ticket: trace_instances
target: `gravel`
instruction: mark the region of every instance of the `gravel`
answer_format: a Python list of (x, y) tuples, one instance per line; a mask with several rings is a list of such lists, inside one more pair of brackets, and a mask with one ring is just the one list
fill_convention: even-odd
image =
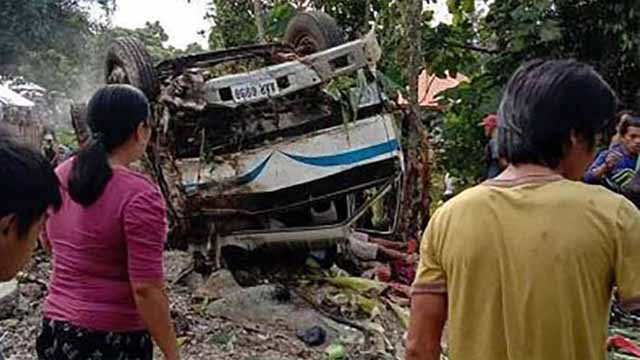
[[(190, 265), (190, 256), (182, 252), (167, 252), (165, 262), (168, 281), (170, 285), (171, 311), (177, 330), (183, 359), (275, 360), (302, 359), (325, 359), (323, 353), (316, 349), (312, 349), (296, 338), (295, 334), (288, 326), (273, 324), (267, 327), (244, 318), (241, 322), (207, 312), (208, 300), (194, 300), (195, 287), (205, 284), (204, 280), (198, 279), (199, 275), (192, 275), (185, 281), (180, 284), (173, 284), (181, 272)], [(44, 253), (38, 252), (23, 272), (18, 275), (19, 288), (16, 307), (10, 317), (0, 320), (0, 337), (2, 337), (3, 352), (7, 360), (27, 360), (36, 359), (35, 342), (40, 329), (42, 304), (46, 295), (46, 288), (51, 266), (48, 258)], [(156, 348), (157, 360), (162, 358)]]

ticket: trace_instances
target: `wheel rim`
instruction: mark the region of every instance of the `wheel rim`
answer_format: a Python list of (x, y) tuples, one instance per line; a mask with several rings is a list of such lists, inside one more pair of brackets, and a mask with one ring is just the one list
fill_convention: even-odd
[(319, 51), (321, 47), (317, 40), (310, 36), (305, 35), (298, 38), (295, 42), (295, 46), (296, 52), (300, 53), (304, 55), (308, 55)]
[(128, 75), (124, 68), (118, 64), (111, 64), (109, 73), (107, 77), (107, 84), (130, 84), (130, 79), (129, 81)]

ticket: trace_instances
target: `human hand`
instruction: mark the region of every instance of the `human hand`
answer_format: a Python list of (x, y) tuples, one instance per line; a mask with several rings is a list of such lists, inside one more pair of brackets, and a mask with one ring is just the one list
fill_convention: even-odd
[(618, 152), (611, 151), (607, 156), (605, 160), (605, 166), (608, 172), (615, 168), (618, 164), (623, 158), (622, 154)]

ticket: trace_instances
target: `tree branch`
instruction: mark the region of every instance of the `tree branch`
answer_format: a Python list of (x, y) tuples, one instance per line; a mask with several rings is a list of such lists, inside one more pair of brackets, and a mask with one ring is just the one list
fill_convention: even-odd
[(462, 44), (449, 41), (444, 41), (444, 44), (449, 46), (454, 47), (465, 49), (478, 52), (495, 55), (500, 53), (500, 51), (493, 49), (488, 49), (469, 44)]

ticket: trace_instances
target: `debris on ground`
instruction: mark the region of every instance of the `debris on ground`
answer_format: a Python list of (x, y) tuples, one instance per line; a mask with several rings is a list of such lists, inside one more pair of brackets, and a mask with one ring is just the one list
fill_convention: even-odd
[(299, 330), (296, 335), (302, 341), (309, 346), (319, 346), (325, 343), (326, 339), (326, 332), (321, 326), (315, 326), (305, 330)]
[[(379, 301), (371, 300), (387, 286), (377, 282), (366, 282), (355, 290), (343, 290), (324, 278), (296, 277), (285, 281), (271, 282), (265, 279), (258, 286), (240, 287), (229, 270), (218, 270), (205, 279), (195, 272), (184, 272), (191, 266), (192, 256), (186, 252), (170, 251), (166, 253), (165, 263), (171, 301), (171, 313), (175, 322), (182, 356), (186, 359), (207, 359), (254, 360), (281, 359), (401, 359), (404, 351), (402, 347), (403, 326), (393, 310)], [(0, 322), (5, 357), (9, 360), (29, 360), (34, 358), (36, 340), (41, 324), (41, 311), (51, 266), (49, 257), (43, 252), (38, 252), (17, 279), (19, 284), (15, 307)], [(316, 339), (308, 344), (298, 338), (298, 334), (305, 331), (318, 333)], [(351, 279), (338, 278), (337, 284), (359, 282)], [(340, 291), (347, 293), (345, 302), (341, 304)], [(315, 327), (322, 329), (309, 331)]]
[[(409, 319), (409, 287), (393, 275), (386, 282), (349, 275), (335, 266), (321, 274), (288, 274), (256, 281), (257, 285), (242, 287), (235, 281), (234, 272), (219, 269), (206, 278), (194, 272), (184, 271), (193, 265), (190, 253), (171, 251), (166, 253), (165, 261), (171, 300), (171, 312), (175, 323), (183, 359), (228, 359), (232, 360), (305, 359), (339, 360), (356, 359), (404, 359), (404, 341)], [(35, 358), (35, 342), (41, 323), (41, 311), (51, 266), (49, 258), (42, 252), (38, 252), (29, 265), (17, 278), (19, 286), (15, 298), (15, 306), (8, 308), (10, 312), (0, 319), (0, 334), (6, 358), (10, 360), (26, 360)], [(609, 343), (609, 359), (640, 359), (640, 319), (613, 307)], [(443, 343), (446, 352), (446, 334)]]
[(17, 305), (18, 297), (18, 282), (15, 280), (11, 280), (11, 281), (0, 283), (0, 319), (6, 318), (11, 316)]
[(610, 319), (609, 333), (609, 337), (607, 341), (608, 359), (613, 360), (621, 360), (640, 359), (640, 318), (634, 314), (629, 313), (622, 309), (616, 301), (614, 301), (612, 307)]

